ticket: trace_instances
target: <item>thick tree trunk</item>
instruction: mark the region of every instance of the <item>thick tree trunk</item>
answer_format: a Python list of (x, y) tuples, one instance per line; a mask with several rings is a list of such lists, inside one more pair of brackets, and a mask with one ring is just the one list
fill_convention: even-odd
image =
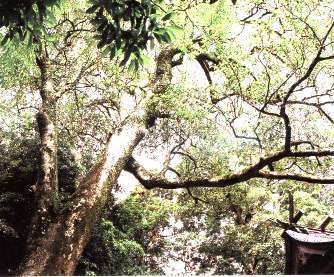
[(152, 82), (152, 91), (147, 94), (145, 99), (141, 104), (141, 110), (132, 112), (138, 116), (129, 118), (123, 126), (109, 138), (105, 150), (100, 159), (80, 185), (65, 208), (60, 212), (55, 209), (58, 191), (56, 174), (56, 132), (53, 122), (55, 105), (52, 99), (52, 77), (46, 61), (42, 59), (36, 59), (41, 72), (42, 85), (40, 90), (43, 106), (39, 115), (39, 120), (42, 149), (42, 177), (37, 194), (38, 200), (37, 207), (28, 241), (27, 253), (18, 271), (19, 275), (69, 275), (73, 274), (80, 256), (89, 239), (92, 230), (107, 200), (107, 193), (111, 186), (116, 183), (119, 176), (135, 147), (144, 136), (148, 128), (154, 125), (157, 113), (155, 102), (151, 100), (153, 95), (163, 93), (171, 82), (172, 57), (178, 51), (168, 48), (161, 52), (157, 60), (157, 66), (155, 78)]
[(112, 135), (107, 144), (106, 149), (100, 160), (81, 184), (67, 208), (51, 222), (42, 237), (38, 239), (37, 244), (34, 250), (30, 252), (20, 270), (19, 274), (24, 275), (69, 275), (73, 274), (77, 264), (78, 259), (84, 248), (90, 236), (91, 231), (100, 215), (102, 208), (105, 204), (107, 197), (107, 193), (111, 185), (115, 184), (124, 165), (138, 143), (143, 137), (146, 131), (145, 127), (141, 123), (133, 122), (129, 122), (118, 132)]

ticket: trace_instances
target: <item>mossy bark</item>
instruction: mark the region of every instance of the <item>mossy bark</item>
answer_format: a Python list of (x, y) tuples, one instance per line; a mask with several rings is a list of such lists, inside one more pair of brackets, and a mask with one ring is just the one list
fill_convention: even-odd
[(81, 183), (64, 210), (60, 211), (54, 209), (58, 190), (56, 174), (57, 164), (55, 157), (56, 153), (55, 107), (55, 103), (52, 98), (52, 85), (49, 67), (45, 59), (36, 59), (41, 72), (41, 95), (43, 106), (39, 114), (39, 118), (41, 141), (41, 152), (43, 157), (42, 162), (42, 179), (37, 194), (38, 200), (37, 211), (33, 220), (32, 231), (29, 235), (27, 253), (18, 271), (18, 275), (72, 275), (76, 267), (78, 259), (87, 243), (94, 225), (98, 219), (107, 199), (107, 192), (116, 182), (127, 161), (131, 156), (134, 149), (152, 124), (149, 124), (150, 118), (155, 117), (154, 107), (148, 104), (154, 95), (158, 95), (164, 92), (170, 84), (171, 78), (172, 59), (176, 51), (170, 48), (166, 48), (160, 54), (157, 60), (157, 68), (151, 91), (136, 112), (137, 116), (129, 118), (125, 124), (109, 138), (105, 150), (100, 159), (87, 176)]
[(54, 216), (57, 204), (58, 192), (57, 151), (56, 109), (56, 101), (54, 97), (54, 85), (53, 85), (49, 61), (46, 56), (42, 53), (36, 59), (37, 66), (39, 67), (40, 75), (39, 92), (42, 100), (42, 104), (36, 117), (40, 139), (40, 167), (38, 181), (32, 190), (34, 193), (34, 203), (31, 204), (35, 207), (35, 211), (32, 217), (27, 240), (25, 252), (28, 254), (34, 252), (37, 246), (46, 243), (44, 235), (46, 234), (50, 224), (51, 224)]
[(91, 231), (94, 226), (107, 199), (107, 192), (113, 184), (115, 184), (124, 165), (138, 143), (144, 136), (146, 129), (139, 123), (130, 122), (117, 132), (110, 137), (105, 150), (100, 160), (80, 185), (77, 192), (73, 196), (69, 208), (64, 210), (49, 224), (47, 229), (43, 235), (38, 238), (35, 248), (26, 258), (20, 269), (19, 275), (69, 275), (73, 274), (77, 264), (78, 259), (89, 239)]

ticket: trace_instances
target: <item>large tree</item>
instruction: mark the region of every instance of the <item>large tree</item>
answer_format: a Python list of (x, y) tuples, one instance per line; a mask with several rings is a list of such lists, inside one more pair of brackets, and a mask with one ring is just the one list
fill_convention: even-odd
[[(334, 184), (331, 166), (333, 155), (333, 115), (330, 108), (333, 103), (332, 61), (333, 56), (333, 30), (332, 7), (330, 2), (307, 1), (307, 5), (288, 1), (245, 1), (238, 6), (233, 17), (223, 2), (195, 4), (191, 1), (159, 4), (181, 12), (172, 20), (183, 29), (173, 43), (167, 43), (171, 35), (163, 40), (158, 35), (161, 45), (145, 53), (154, 56), (154, 69), (143, 69), (133, 73), (124, 71), (121, 66), (129, 62), (129, 70), (138, 67), (139, 61), (147, 60), (143, 50), (127, 51), (117, 58), (116, 49), (94, 40), (95, 29), (85, 12), (87, 5), (82, 2), (76, 7), (63, 0), (63, 5), (55, 17), (55, 23), (39, 19), (44, 31), (33, 32), (30, 50), (23, 44), (8, 43), (1, 68), (2, 86), (14, 95), (22, 110), (28, 108), (37, 109), (36, 118), (40, 140), (40, 175), (34, 188), (35, 208), (27, 240), (26, 254), (18, 271), (20, 275), (68, 275), (72, 273), (108, 198), (108, 192), (116, 183), (123, 170), (131, 172), (146, 189), (162, 188), (169, 189), (185, 188), (192, 196), (192, 189), (206, 187), (222, 188), (256, 180), (288, 180), (314, 184)], [(77, 153), (96, 148), (101, 152), (85, 177), (79, 178), (77, 188), (65, 204), (60, 202), (57, 159), (59, 135), (72, 141)], [(153, 148), (165, 150), (165, 160), (161, 172), (149, 172), (136, 159), (137, 153), (156, 152)], [(116, 57), (113, 61), (103, 57), (105, 53)], [(189, 73), (189, 67), (195, 68), (198, 63), (197, 69)], [(164, 37), (168, 33), (165, 29), (160, 35)], [(99, 52), (97, 47), (107, 47)], [(18, 78), (12, 78), (14, 71)], [(180, 163), (175, 167), (176, 159)]]

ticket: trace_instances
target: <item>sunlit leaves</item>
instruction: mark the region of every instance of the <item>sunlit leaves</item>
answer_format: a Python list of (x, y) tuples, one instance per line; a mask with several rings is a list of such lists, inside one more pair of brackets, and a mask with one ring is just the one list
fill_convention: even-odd
[[(102, 220), (98, 225), (88, 246), (89, 251), (84, 253), (83, 257), (79, 262), (79, 268), (89, 271), (98, 275), (108, 275), (112, 274), (117, 275), (151, 274), (161, 272), (162, 264), (155, 262), (163, 256), (167, 246), (167, 239), (160, 234), (166, 228), (170, 228), (169, 223), (170, 217), (176, 212), (177, 206), (167, 199), (163, 199), (150, 192), (145, 192), (140, 189), (134, 192), (121, 203), (116, 204), (106, 214)], [(146, 264), (149, 260), (155, 263)], [(103, 245), (103, 251), (98, 251)], [(91, 256), (92, 252), (97, 254)]]

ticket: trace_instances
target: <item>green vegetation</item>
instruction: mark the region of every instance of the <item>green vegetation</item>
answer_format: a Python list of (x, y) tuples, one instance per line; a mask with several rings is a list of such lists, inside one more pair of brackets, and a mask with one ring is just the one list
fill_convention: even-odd
[(0, 162), (0, 249), (5, 249), (5, 258), (0, 260), (0, 275), (147, 275), (179, 272), (205, 274), (281, 274), (284, 270), (284, 244), (276, 220), (289, 221), (288, 193), (293, 194), (295, 210), (304, 210), (299, 224), (316, 228), (333, 209), (334, 105), (333, 82), (334, 38), (333, 6), (332, 1), (220, 1), (119, 1), (37, 1), (1, 1), (0, 6)]

